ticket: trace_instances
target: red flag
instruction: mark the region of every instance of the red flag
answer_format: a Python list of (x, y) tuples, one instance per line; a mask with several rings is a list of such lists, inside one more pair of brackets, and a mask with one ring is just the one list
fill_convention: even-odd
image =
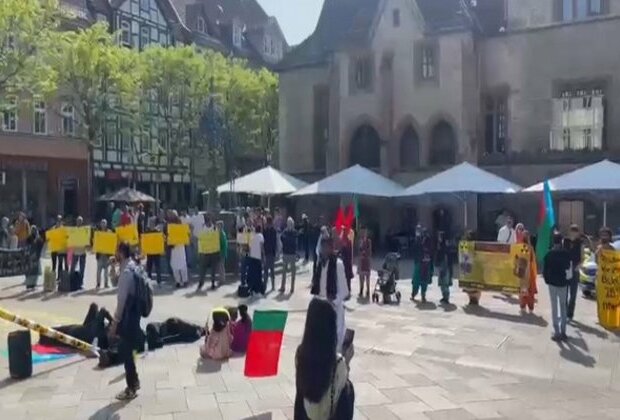
[(340, 232), (345, 222), (345, 216), (342, 207), (339, 207), (334, 225), (338, 233)]
[(353, 205), (349, 205), (347, 208), (347, 212), (344, 221), (344, 226), (347, 231), (352, 228), (354, 219), (355, 217)]
[(254, 315), (253, 328), (249, 340), (245, 363), (244, 374), (248, 377), (260, 377), (273, 376), (277, 375), (283, 334), (287, 318), (287, 312), (275, 310), (255, 310)]

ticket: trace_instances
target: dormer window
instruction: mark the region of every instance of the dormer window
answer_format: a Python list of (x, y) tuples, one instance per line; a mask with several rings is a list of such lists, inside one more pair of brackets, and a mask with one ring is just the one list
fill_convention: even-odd
[(233, 45), (236, 47), (240, 48), (242, 45), (242, 30), (241, 26), (237, 23), (233, 23)]
[(201, 33), (205, 33), (206, 32), (206, 28), (205, 21), (203, 17), (199, 16), (197, 19), (197, 31)]

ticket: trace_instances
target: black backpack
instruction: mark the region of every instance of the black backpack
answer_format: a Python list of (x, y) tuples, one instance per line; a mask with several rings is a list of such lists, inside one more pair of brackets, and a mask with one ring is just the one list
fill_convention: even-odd
[(153, 307), (153, 291), (147, 274), (143, 267), (137, 266), (133, 272), (136, 286), (135, 295), (140, 315), (145, 318), (149, 316)]

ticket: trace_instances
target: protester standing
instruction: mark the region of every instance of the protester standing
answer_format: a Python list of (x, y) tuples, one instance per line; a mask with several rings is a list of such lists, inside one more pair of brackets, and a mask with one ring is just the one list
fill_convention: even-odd
[(554, 233), (552, 241), (553, 247), (546, 255), (544, 259), (543, 275), (545, 282), (549, 288), (549, 293), (551, 301), (552, 323), (555, 332), (551, 338), (555, 341), (562, 341), (567, 339), (566, 331), (567, 317), (567, 297), (569, 282), (567, 275), (571, 270), (571, 260), (570, 255), (562, 246), (563, 236)]
[(506, 217), (505, 223), (499, 230), (497, 238), (497, 242), (501, 243), (510, 244), (515, 244), (517, 241), (517, 236), (514, 227), (513, 228), (514, 222), (511, 217)]
[(449, 253), (447, 240), (443, 231), (439, 231), (438, 234), (435, 255), (435, 266), (438, 272), (438, 283), (442, 296), (440, 303), (445, 304), (449, 304), (450, 292), (450, 288), (452, 285), (452, 279), (449, 273)]
[(336, 311), (337, 334), (336, 349), (340, 353), (343, 347), (345, 331), (345, 317), (344, 302), (349, 293), (345, 271), (344, 263), (338, 258), (334, 248), (334, 240), (331, 238), (326, 238), (321, 241), (321, 255), (312, 279), (311, 294), (326, 299), (332, 303)]
[(136, 279), (133, 273), (137, 266), (131, 257), (129, 244), (121, 243), (118, 248), (116, 258), (120, 265), (120, 272), (117, 293), (117, 303), (113, 321), (109, 331), (109, 336), (118, 336), (120, 339), (118, 347), (119, 355), (124, 364), (126, 380), (126, 389), (115, 397), (119, 400), (131, 400), (135, 398), (140, 387), (139, 380), (134, 358), (135, 338), (139, 336), (141, 316), (137, 299)]
[[(170, 265), (177, 288), (185, 287), (188, 283), (188, 270), (185, 249), (185, 245), (176, 245), (172, 247), (170, 254)], [(171, 216), (170, 223), (178, 224), (182, 223), (176, 211), (172, 211)]]
[(269, 278), (271, 279), (271, 290), (275, 290), (275, 262), (278, 248), (279, 248), (278, 244), (279, 234), (274, 225), (274, 222), (271, 216), (267, 216), (265, 227), (263, 234), (264, 240), (264, 255), (263, 280), (266, 288)]
[(8, 248), (12, 250), (18, 249), (19, 247), (19, 239), (16, 233), (14, 225), (10, 225), (9, 228), (8, 238), (9, 238)]
[(429, 284), (431, 283), (433, 270), (433, 260), (432, 241), (429, 235), (425, 232), (420, 234), (419, 241), (419, 249), (416, 250), (416, 255), (414, 257), (414, 269), (412, 281), (412, 290), (411, 299), (413, 302), (416, 298), (418, 293), (421, 292), (421, 297), (422, 303), (426, 303), (426, 292)]
[(531, 314), (533, 311), (536, 299), (535, 296), (538, 292), (537, 287), (537, 279), (538, 271), (535, 250), (532, 246), (529, 231), (524, 231), (520, 242), (529, 248), (529, 255), (525, 270), (520, 277), (520, 305), (521, 311), (525, 311), (526, 306), (529, 310)]
[[(216, 289), (216, 273), (219, 269), (220, 251), (207, 254), (200, 255), (201, 261), (199, 279), (197, 290), (201, 290), (204, 284), (207, 269), (209, 269), (211, 273), (211, 281), (212, 283), (211, 288), (212, 290)], [(204, 213), (203, 219), (204, 223), (199, 232), (198, 235), (203, 234), (201, 233), (215, 232), (216, 230), (210, 215)]]
[[(86, 247), (75, 247), (72, 249), (73, 255), (71, 263), (70, 273), (75, 272), (79, 262), (80, 284), (80, 288), (82, 288), (85, 274), (86, 262)], [(76, 220), (76, 227), (78, 228), (83, 227), (83, 218), (79, 215)]]
[[(162, 255), (147, 255), (146, 264), (146, 268), (148, 277), (152, 279), (152, 272), (155, 268), (156, 276), (157, 285), (161, 285), (162, 280), (161, 275), (161, 265)], [(158, 218), (154, 217), (149, 217), (146, 229), (146, 233), (162, 233), (164, 229), (163, 223), (158, 222)]]
[[(60, 279), (62, 274), (64, 270), (68, 270), (66, 250), (64, 249), (51, 253), (52, 265), (52, 271), (57, 272), (57, 279)], [(62, 216), (58, 215), (56, 218), (56, 224), (51, 229), (61, 229), (64, 225)]]
[(263, 237), (261, 225), (260, 224), (255, 226), (254, 234), (251, 237), (249, 245), (249, 257), (247, 261), (247, 281), (250, 291), (254, 294), (265, 294), (266, 285), (262, 282), (262, 261), (263, 263), (265, 253), (264, 248), (264, 237)]
[(0, 220), (0, 248), (8, 248), (9, 246), (9, 226), (10, 220), (6, 217), (2, 217)]
[(286, 286), (286, 276), (289, 271), (291, 275), (291, 285), (290, 294), (294, 293), (296, 276), (297, 248), (297, 232), (295, 229), (295, 223), (293, 218), (289, 217), (286, 222), (287, 224), (286, 228), (282, 233), (281, 237), (283, 260), (283, 269), (281, 286), (279, 290), (280, 293), (284, 293)]
[(39, 232), (38, 227), (32, 224), (30, 234), (26, 241), (26, 246), (30, 247), (30, 251), (34, 253), (36, 258), (36, 263), (30, 272), (26, 274), (25, 284), (27, 290), (33, 290), (36, 286), (38, 278), (41, 273), (41, 265), (40, 261), (43, 245), (44, 247), (44, 241)]
[(368, 232), (365, 228), (360, 230), (359, 253), (359, 259), (358, 272), (360, 280), (360, 287), (359, 298), (363, 298), (364, 292), (364, 285), (366, 285), (366, 297), (368, 300), (370, 293), (370, 276), (372, 252), (372, 243), (368, 236)]
[(569, 252), (572, 264), (572, 277), (570, 281), (568, 292), (568, 299), (567, 316), (570, 321), (574, 318), (579, 282), (579, 267), (582, 261), (583, 241), (578, 225), (574, 224), (569, 227), (568, 242), (568, 252)]
[(340, 236), (339, 245), (339, 255), (343, 262), (344, 266), (348, 289), (349, 291), (347, 295), (346, 300), (350, 299), (351, 293), (351, 282), (354, 277), (353, 266), (353, 247), (351, 231), (350, 229), (343, 229)]
[(301, 247), (304, 253), (304, 264), (307, 264), (309, 262), (310, 254), (310, 246), (311, 226), (309, 222), (307, 214), (302, 214), (301, 233), (300, 238), (301, 236)]
[(22, 247), (26, 245), (27, 240), (31, 233), (30, 224), (24, 212), (19, 212), (17, 219), (14, 225), (15, 229), (15, 233), (18, 239), (18, 247)]
[[(96, 256), (97, 267), (96, 278), (96, 289), (100, 288), (101, 284), (101, 278), (102, 272), (104, 279), (104, 288), (109, 288), (109, 277), (108, 273), (109, 261), (109, 255), (97, 253)], [(102, 219), (100, 222), (97, 230), (101, 232), (110, 232), (106, 219)]]

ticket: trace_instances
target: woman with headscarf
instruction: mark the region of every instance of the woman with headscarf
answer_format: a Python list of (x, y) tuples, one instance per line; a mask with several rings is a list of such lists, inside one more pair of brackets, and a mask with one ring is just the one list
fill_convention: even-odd
[(526, 305), (530, 312), (532, 312), (535, 304), (535, 296), (537, 293), (537, 284), (536, 282), (538, 273), (537, 268), (536, 256), (535, 251), (531, 245), (529, 231), (524, 230), (520, 243), (526, 245), (529, 249), (529, 255), (527, 259), (527, 263), (523, 269), (524, 270), (518, 270), (520, 281), (520, 293), (519, 298), (521, 311), (525, 311)]
[(433, 270), (433, 259), (432, 242), (428, 233), (424, 232), (422, 235), (418, 258), (416, 262), (414, 262), (414, 270), (412, 280), (412, 289), (411, 300), (415, 301), (418, 293), (421, 292), (422, 303), (426, 303), (426, 293), (428, 285), (431, 283)]

